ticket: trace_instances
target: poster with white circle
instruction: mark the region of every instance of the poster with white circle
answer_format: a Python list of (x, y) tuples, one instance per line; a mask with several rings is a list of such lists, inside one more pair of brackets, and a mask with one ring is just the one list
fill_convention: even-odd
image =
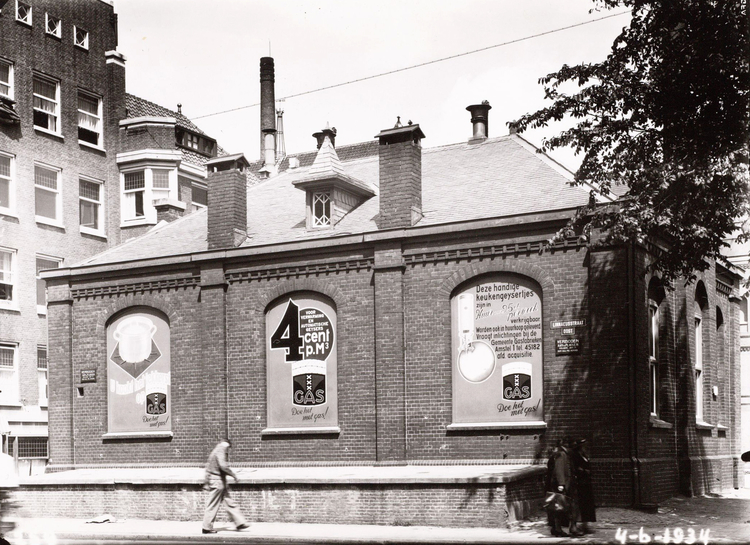
[(452, 298), (453, 423), (525, 422), (543, 420), (543, 395), (542, 305), (541, 290), (537, 283), (527, 277), (509, 274), (496, 274), (473, 281), (463, 286)]

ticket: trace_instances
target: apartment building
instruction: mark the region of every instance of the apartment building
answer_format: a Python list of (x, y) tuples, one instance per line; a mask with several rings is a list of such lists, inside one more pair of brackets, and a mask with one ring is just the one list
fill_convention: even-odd
[[(206, 205), (205, 164), (221, 148), (183, 115), (125, 93), (125, 56), (117, 52), (117, 17), (112, 4), (99, 0), (9, 0), (0, 7), (0, 430), (3, 450), (18, 458), (20, 473), (40, 472), (48, 459), (48, 403), (47, 306), (44, 282), (38, 277), (41, 270), (71, 265), (154, 226), (160, 219), (153, 201), (161, 201), (166, 214), (183, 214)], [(161, 132), (159, 142), (141, 139), (156, 125)]]

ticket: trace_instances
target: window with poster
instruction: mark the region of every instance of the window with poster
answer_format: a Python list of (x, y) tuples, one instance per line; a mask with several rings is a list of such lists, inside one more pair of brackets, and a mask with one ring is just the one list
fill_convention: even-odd
[(124, 437), (171, 436), (171, 383), (170, 328), (168, 318), (157, 310), (147, 307), (133, 307), (116, 315), (107, 325), (107, 383), (108, 405), (108, 432), (104, 437)]
[(337, 316), (334, 303), (322, 295), (312, 292), (296, 292), (277, 300), (269, 306), (266, 315), (267, 410), (267, 427), (263, 434), (304, 433), (338, 433), (337, 372)]
[(545, 427), (543, 399), (543, 355), (542, 294), (540, 286), (530, 278), (509, 273), (499, 273), (477, 278), (462, 285), (454, 293), (451, 300), (452, 342), (453, 423), (448, 427), (455, 429), (519, 427), (524, 428)]

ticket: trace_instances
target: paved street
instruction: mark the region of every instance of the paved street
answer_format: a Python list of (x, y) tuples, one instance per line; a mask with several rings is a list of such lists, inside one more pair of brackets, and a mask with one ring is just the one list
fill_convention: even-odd
[(107, 545), (148, 542), (160, 544), (197, 542), (207, 544), (228, 543), (343, 544), (384, 544), (415, 543), (481, 545), (539, 542), (544, 543), (665, 543), (665, 531), (669, 530), (669, 543), (750, 543), (750, 488), (718, 497), (674, 498), (660, 505), (658, 513), (647, 513), (623, 508), (600, 508), (597, 513), (599, 519), (593, 534), (582, 538), (570, 539), (552, 538), (541, 515), (523, 522), (513, 529), (453, 528), (311, 524), (254, 523), (249, 530), (236, 533), (227, 522), (217, 523), (218, 535), (201, 535), (199, 521), (184, 522), (140, 520), (124, 520), (96, 523), (73, 519), (20, 519), (16, 529), (7, 536), (12, 545), (63, 545), (75, 543), (103, 543)]

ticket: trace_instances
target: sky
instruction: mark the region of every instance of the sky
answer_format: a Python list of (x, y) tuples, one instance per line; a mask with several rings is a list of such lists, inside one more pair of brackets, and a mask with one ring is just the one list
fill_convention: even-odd
[[(243, 153), (251, 161), (259, 158), (260, 107), (255, 106), (217, 115), (207, 115), (259, 103), (259, 58), (270, 55), (275, 59), (277, 108), (284, 109), (284, 135), (287, 154), (315, 150), (313, 134), (329, 125), (337, 128), (337, 146), (370, 140), (380, 131), (395, 125), (397, 118), (419, 124), (426, 136), (422, 143), (425, 148), (467, 141), (472, 131), (467, 105), (490, 101), (489, 137), (507, 135), (507, 122), (548, 105), (537, 79), (563, 66), (604, 60), (616, 36), (629, 21), (628, 14), (466, 55), (462, 54), (622, 12), (624, 10), (591, 12), (593, 0), (380, 0), (373, 2), (330, 0), (117, 0), (113, 3), (119, 18), (119, 51), (127, 57), (127, 92), (174, 110), (182, 103), (182, 112), (230, 153)], [(451, 59), (281, 101), (284, 97), (457, 55)], [(536, 145), (560, 130), (562, 126), (526, 132), (523, 136)], [(573, 171), (580, 162), (569, 149), (550, 154)]]

